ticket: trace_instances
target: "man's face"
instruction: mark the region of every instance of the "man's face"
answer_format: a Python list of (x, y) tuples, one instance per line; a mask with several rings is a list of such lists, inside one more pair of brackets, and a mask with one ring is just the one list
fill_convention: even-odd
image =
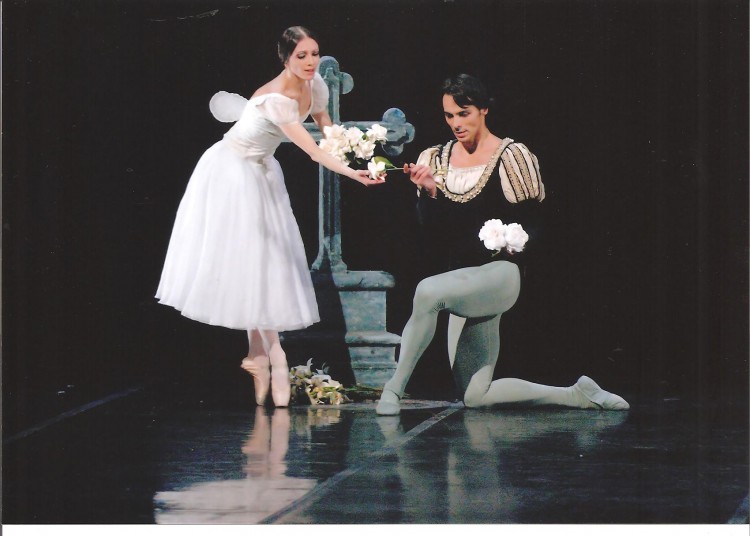
[(443, 109), (446, 122), (453, 132), (459, 142), (466, 143), (471, 143), (480, 131), (485, 128), (485, 118), (487, 113), (487, 109), (481, 109), (474, 105), (470, 105), (463, 107), (459, 106), (451, 95), (443, 95)]

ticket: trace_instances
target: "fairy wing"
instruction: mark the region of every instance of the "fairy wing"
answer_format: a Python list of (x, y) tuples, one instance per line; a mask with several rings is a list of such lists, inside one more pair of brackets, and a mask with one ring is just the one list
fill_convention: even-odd
[(240, 118), (247, 103), (249, 100), (239, 94), (222, 91), (218, 91), (211, 99), (209, 103), (209, 108), (213, 116), (220, 122), (236, 122)]

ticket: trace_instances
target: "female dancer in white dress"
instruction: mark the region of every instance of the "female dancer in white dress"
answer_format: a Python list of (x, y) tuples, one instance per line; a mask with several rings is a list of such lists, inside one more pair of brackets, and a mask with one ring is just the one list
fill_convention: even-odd
[(306, 327), (320, 320), (300, 232), (291, 208), (281, 169), (273, 154), (285, 137), (305, 151), (311, 159), (339, 174), (369, 186), (382, 183), (383, 179), (371, 180), (367, 171), (353, 170), (319, 148), (301, 123), (310, 114), (321, 129), (332, 123), (327, 111), (328, 89), (317, 70), (320, 59), (318, 43), (309, 30), (296, 26), (285, 30), (278, 44), (278, 54), (285, 68), (278, 76), (258, 89), (249, 100), (224, 92), (217, 93), (211, 100), (211, 111), (220, 121), (237, 122), (223, 137), (203, 154), (196, 166), (178, 210), (156, 298), (162, 303), (176, 308), (186, 317), (209, 324), (248, 331), (249, 351), (241, 366), (254, 377), (256, 403), (264, 404), (270, 389), (275, 406), (287, 406), (291, 397), (286, 356), (280, 344), (278, 332)]
[[(629, 404), (617, 395), (603, 390), (587, 376), (580, 377), (576, 384), (568, 387), (545, 386), (514, 378), (492, 379), (500, 348), (499, 327), (501, 316), (514, 305), (520, 293), (522, 276), (518, 266), (528, 261), (529, 250), (535, 250), (536, 214), (545, 195), (536, 157), (522, 144), (495, 136), (487, 127), (486, 120), (491, 101), (482, 83), (468, 74), (445, 80), (443, 88), (443, 114), (455, 138), (444, 146), (428, 149), (421, 154), (416, 165), (404, 166), (421, 193), (418, 204), (421, 222), (439, 241), (446, 258), (445, 272), (422, 280), (416, 289), (412, 314), (403, 331), (398, 365), (393, 377), (387, 382), (376, 410), (380, 415), (394, 415), (400, 412), (399, 400), (418, 361), (434, 337), (439, 311), (449, 311), (448, 344), (449, 359), (456, 383), (466, 407), (483, 407), (507, 404), (546, 405), (613, 410), (628, 410)], [(494, 261), (477, 236), (485, 221), (496, 217), (507, 223), (520, 223), (530, 234), (529, 245), (522, 253), (509, 254), (504, 252)]]

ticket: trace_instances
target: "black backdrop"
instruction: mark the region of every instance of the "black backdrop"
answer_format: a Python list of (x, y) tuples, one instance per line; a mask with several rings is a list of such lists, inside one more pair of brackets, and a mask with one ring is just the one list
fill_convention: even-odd
[[(342, 119), (378, 119), (388, 107), (400, 107), (417, 131), (402, 160), (413, 161), (421, 149), (450, 138), (441, 116), (439, 82), (448, 75), (466, 71), (482, 77), (498, 101), (489, 121), (493, 132), (525, 142), (538, 155), (548, 192), (545, 262), (536, 267), (519, 312), (508, 317), (499, 373), (566, 385), (585, 372), (635, 398), (682, 396), (746, 411), (748, 379), (747, 237), (748, 215), (747, 3), (743, 1), (462, 1), (388, 0), (318, 1), (11, 0), (3, 2), (3, 379), (5, 432), (22, 428), (63, 409), (145, 381), (174, 378), (207, 380), (223, 390), (245, 349), (244, 333), (191, 322), (153, 299), (176, 208), (196, 159), (228, 128), (211, 117), (206, 103), (219, 89), (248, 94), (279, 71), (274, 42), (284, 27), (300, 23), (318, 31), (323, 54), (332, 55), (355, 80), (355, 90), (342, 98)], [(402, 178), (392, 176), (386, 186), (371, 191), (348, 183), (343, 186), (343, 251), (349, 269), (387, 270), (398, 280), (389, 298), (389, 331), (400, 333), (409, 313), (420, 251), (413, 214), (413, 188)], [(317, 170), (297, 148), (284, 146), (278, 151), (310, 260), (317, 252)], [(412, 389), (440, 398), (450, 381), (444, 360), (429, 359), (418, 369)]]

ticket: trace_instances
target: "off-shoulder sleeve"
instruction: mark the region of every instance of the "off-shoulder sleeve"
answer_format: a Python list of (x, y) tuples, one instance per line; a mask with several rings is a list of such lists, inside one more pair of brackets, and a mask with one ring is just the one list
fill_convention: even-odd
[(288, 98), (279, 94), (269, 94), (258, 105), (264, 116), (277, 125), (282, 125), (289, 124), (300, 121), (299, 112), (299, 106), (296, 100)]
[(247, 103), (247, 99), (235, 93), (230, 93), (223, 91), (218, 91), (211, 99), (209, 103), (209, 108), (212, 114), (218, 121), (225, 122), (235, 122), (239, 120)]
[(313, 104), (311, 114), (317, 114), (327, 110), (329, 97), (329, 90), (327, 85), (319, 73), (316, 72), (313, 80), (312, 89), (312, 96)]
[(517, 203), (530, 199), (535, 199), (542, 202), (545, 197), (545, 191), (541, 176), (539, 164), (535, 155), (522, 143), (511, 143), (502, 154), (498, 164), (498, 171), (505, 198), (512, 203)]

